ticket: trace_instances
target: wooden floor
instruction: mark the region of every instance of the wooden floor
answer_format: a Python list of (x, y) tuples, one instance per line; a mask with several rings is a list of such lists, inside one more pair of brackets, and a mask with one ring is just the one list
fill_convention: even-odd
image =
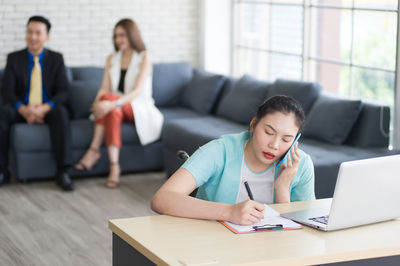
[(150, 208), (150, 201), (155, 192), (167, 178), (163, 172), (124, 175), (119, 188), (113, 190), (105, 187), (105, 177), (99, 178), (83, 178), (75, 179), (75, 192), (62, 192), (53, 181), (37, 181), (24, 184), (13, 182), (12, 184), (0, 187), (0, 265), (93, 265), (99, 266), (112, 264), (112, 233), (107, 227), (108, 219), (154, 215)]

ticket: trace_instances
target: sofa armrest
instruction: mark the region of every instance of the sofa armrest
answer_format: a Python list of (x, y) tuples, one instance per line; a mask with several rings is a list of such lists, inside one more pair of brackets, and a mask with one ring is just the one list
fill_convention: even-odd
[(390, 108), (389, 106), (380, 103), (369, 101), (364, 101), (363, 99), (360, 114), (349, 135), (345, 142), (345, 144), (353, 146), (362, 147), (388, 147), (389, 141)]
[(0, 69), (0, 104), (3, 104), (3, 99), (2, 101), (3, 97), (2, 87), (3, 79), (4, 69)]

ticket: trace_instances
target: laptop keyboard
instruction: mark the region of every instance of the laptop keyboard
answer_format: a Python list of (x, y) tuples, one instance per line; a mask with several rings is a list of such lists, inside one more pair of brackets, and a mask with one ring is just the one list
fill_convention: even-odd
[(313, 218), (309, 218), (309, 220), (311, 220), (315, 222), (321, 223), (326, 225), (328, 221), (329, 215), (324, 215), (326, 216), (322, 216)]

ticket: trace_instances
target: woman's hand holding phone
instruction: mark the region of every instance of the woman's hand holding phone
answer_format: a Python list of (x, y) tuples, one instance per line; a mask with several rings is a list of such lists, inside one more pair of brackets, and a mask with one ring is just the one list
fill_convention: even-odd
[(287, 158), (293, 147), (298, 141), (301, 136), (301, 133), (298, 133), (295, 139), (288, 150), (280, 161), (280, 162), (277, 163), (276, 168), (277, 168), (283, 163), (284, 163)]
[(276, 202), (290, 202), (290, 197), (289, 190), (290, 184), (296, 174), (298, 170), (299, 163), (301, 156), (298, 150), (298, 143), (296, 143), (290, 151), (290, 156), (288, 156), (287, 163), (283, 162), (281, 165), (282, 170), (280, 172), (276, 180), (275, 179), (275, 184)]

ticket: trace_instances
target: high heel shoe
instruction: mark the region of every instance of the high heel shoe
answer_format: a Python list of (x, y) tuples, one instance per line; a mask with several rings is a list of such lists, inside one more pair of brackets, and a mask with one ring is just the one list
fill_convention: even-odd
[[(77, 170), (84, 171), (88, 171), (92, 169), (94, 165), (96, 165), (100, 159), (101, 158), (101, 154), (99, 150), (92, 147), (91, 146), (82, 158), (74, 167)], [(91, 163), (92, 164), (86, 164), (84, 163), (85, 159), (85, 157), (87, 157), (89, 152), (95, 153), (94, 154), (93, 156), (94, 158)]]
[[(120, 175), (121, 171), (120, 164), (117, 162), (111, 162), (110, 165), (110, 173), (106, 183), (106, 186), (109, 188), (116, 188), (119, 186), (120, 180)], [(114, 175), (116, 174), (115, 172), (113, 173), (113, 171), (117, 171), (117, 175), (116, 176), (118, 177), (117, 180), (110, 179), (111, 175), (114, 174)], [(118, 169), (115, 169), (116, 167)], [(114, 169), (112, 169), (113, 167)]]

